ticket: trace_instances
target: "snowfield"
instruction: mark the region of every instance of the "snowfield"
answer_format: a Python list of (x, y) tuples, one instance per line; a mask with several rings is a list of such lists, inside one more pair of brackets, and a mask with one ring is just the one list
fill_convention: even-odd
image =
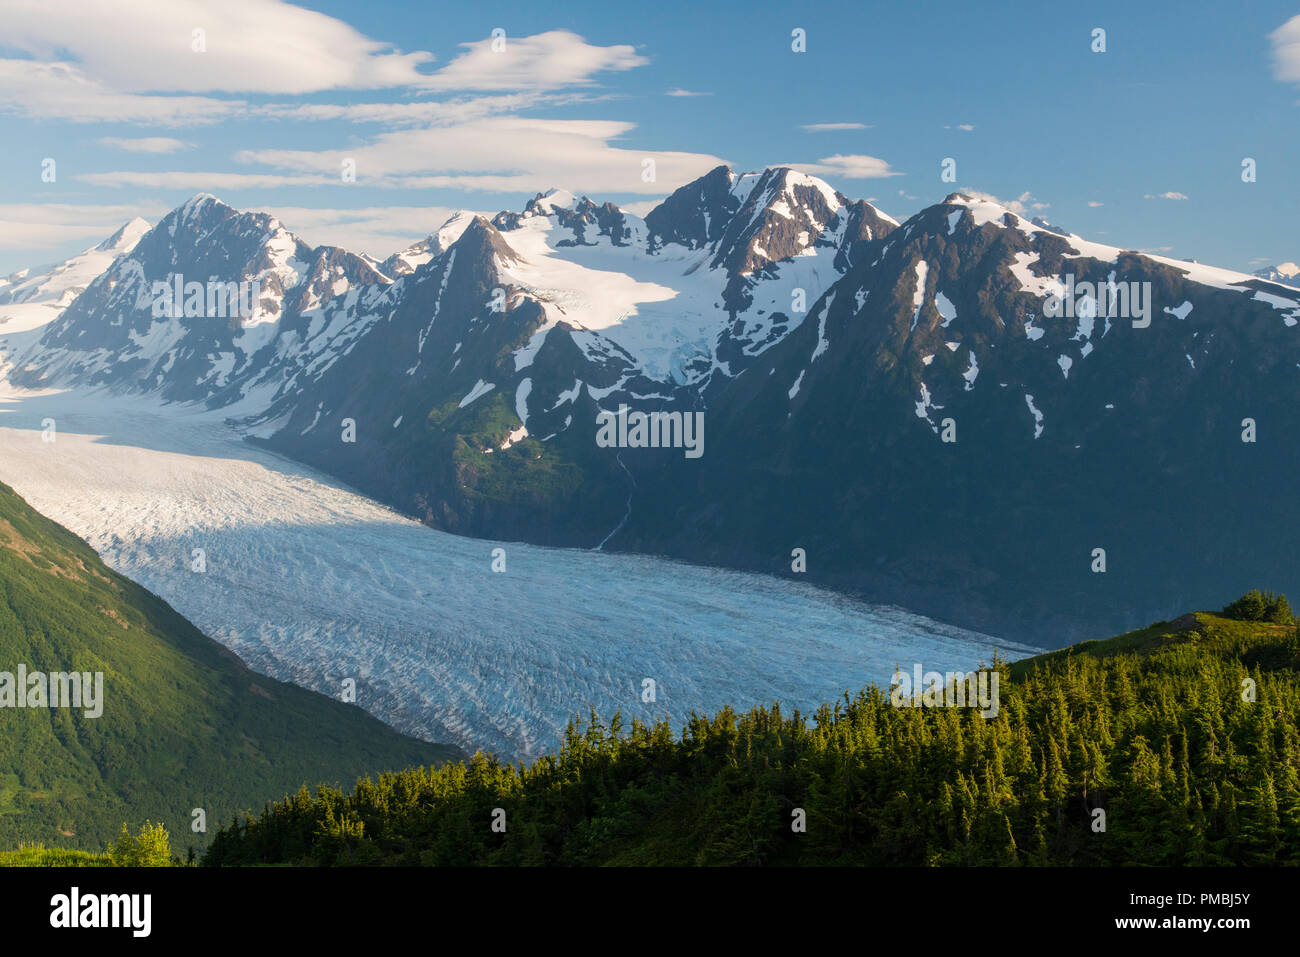
[[(868, 606), (798, 583), (647, 558), (482, 541), (440, 533), (396, 514), (319, 473), (249, 445), (215, 413), (141, 399), (94, 394), (18, 392), (5, 385), (0, 393), (0, 477), (41, 512), (87, 539), (110, 566), (153, 591), (259, 671), (337, 697), (346, 678), (356, 678), (359, 705), (404, 732), (518, 760), (555, 748), (569, 716), (590, 711), (683, 723), (690, 713), (779, 701), (805, 710), (873, 681), (885, 685), (896, 664), (942, 671), (973, 668), (991, 656), (996, 640), (886, 607)], [(998, 640), (1002, 654), (1013, 659), (1039, 650)], [(506, 572), (492, 572), (492, 551), (505, 548)], [(44, 419), (55, 419), (56, 442), (41, 441)], [(656, 683), (656, 701), (641, 700), (646, 677)], [(206, 571), (193, 571), (194, 549), (203, 549)]]

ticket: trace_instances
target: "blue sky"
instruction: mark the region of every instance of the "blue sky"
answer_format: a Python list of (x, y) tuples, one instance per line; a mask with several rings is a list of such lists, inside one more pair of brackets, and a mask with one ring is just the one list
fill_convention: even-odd
[[(554, 184), (641, 211), (720, 161), (742, 170), (787, 163), (817, 174), (852, 198), (868, 198), (900, 220), (958, 188), (982, 192), (1097, 241), (1242, 269), (1300, 258), (1300, 5), (1275, 2), (1094, 3), (1054, 9), (1045, 4), (940, 2), (771, 4), (429, 3), (134, 0), (125, 3), (0, 1), (0, 273), (69, 256), (104, 237), (133, 214), (153, 220), (198, 191), (212, 192), (239, 208), (269, 209), (312, 243), (335, 243), (382, 258), (436, 228), (451, 209), (518, 209), (531, 194)], [(940, 180), (943, 159), (956, 160), (956, 184)], [(1241, 181), (1245, 157), (1257, 161), (1257, 181)], [(791, 50), (794, 29), (806, 31), (806, 53)], [(1105, 29), (1106, 51), (1093, 53), (1093, 29)], [(41, 181), (46, 159), (55, 160), (55, 182)], [(356, 163), (355, 183), (340, 175), (346, 159)], [(504, 31), (504, 50), (491, 49), (493, 29)], [(654, 160), (655, 180), (643, 182), (644, 161)]]

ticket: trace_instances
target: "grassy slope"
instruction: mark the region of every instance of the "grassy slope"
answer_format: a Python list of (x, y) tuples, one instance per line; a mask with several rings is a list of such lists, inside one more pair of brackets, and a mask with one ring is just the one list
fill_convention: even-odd
[(1084, 654), (1102, 660), (1124, 655), (1135, 655), (1146, 659), (1156, 653), (1189, 645), (1216, 656), (1249, 657), (1251, 648), (1263, 642), (1279, 641), (1295, 630), (1295, 626), (1253, 621), (1237, 621), (1212, 612), (1194, 612), (1170, 622), (1157, 622), (1144, 628), (1109, 638), (1082, 642), (1064, 648), (1014, 662), (1009, 667), (1012, 679), (1024, 679), (1037, 668), (1050, 669), (1063, 665), (1071, 656)]
[(49, 848), (39, 845), (24, 845), (15, 851), (0, 851), (0, 867), (110, 867), (114, 865), (109, 853), (96, 853), (80, 850), (57, 848)]
[(308, 783), (350, 783), (361, 775), (417, 764), (437, 763), (459, 755), (457, 749), (425, 743), (399, 734), (355, 707), (254, 673), (153, 594), (108, 569), (84, 541), (34, 511), (8, 487), (0, 483), (0, 671), (14, 671), (21, 662), (31, 671), (104, 671), (104, 715), (90, 720), (79, 711), (0, 709), (0, 848), (34, 840), (52, 848), (101, 848), (128, 821), (134, 826), (148, 818), (166, 823), (177, 851), (206, 844), (206, 835), (191, 833), (191, 809), (205, 808), (209, 832), (231, 817)]

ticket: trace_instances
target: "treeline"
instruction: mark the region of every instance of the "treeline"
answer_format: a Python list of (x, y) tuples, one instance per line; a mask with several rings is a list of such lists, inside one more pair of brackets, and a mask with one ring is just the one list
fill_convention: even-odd
[(16, 851), (0, 851), (0, 867), (161, 867), (193, 865), (196, 858), (192, 846), (185, 861), (172, 853), (169, 835), (164, 825), (146, 821), (134, 836), (124, 822), (117, 840), (108, 844), (102, 853), (59, 847), (50, 848), (38, 843), (20, 845)]
[(773, 707), (694, 718), (679, 735), (668, 724), (572, 723), (560, 752), (522, 768), (478, 754), (468, 763), (407, 771), (360, 782), (353, 792), (304, 789), (254, 818), (234, 821), (217, 833), (202, 863), (215, 866), (296, 863), (323, 865), (1111, 865), (1269, 865), (1300, 862), (1300, 647), (1294, 626), (1200, 614), (1193, 629), (1174, 632), (1166, 624), (1011, 665), (999, 661), (1000, 708), (988, 719), (971, 708), (895, 707), (887, 690), (870, 688), (806, 716)]
[(1284, 595), (1254, 589), (1224, 608), (1222, 612), (1224, 617), (1246, 621), (1261, 621), (1285, 624), (1292, 623), (1294, 619), (1288, 600)]

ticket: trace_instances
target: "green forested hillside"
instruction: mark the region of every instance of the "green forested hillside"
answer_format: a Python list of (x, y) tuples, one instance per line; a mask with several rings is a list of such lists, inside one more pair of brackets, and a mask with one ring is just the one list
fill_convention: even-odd
[[(1015, 865), (1034, 864), (1268, 865), (1300, 862), (1300, 655), (1294, 623), (1233, 620), (1220, 615), (1200, 614), (1008, 666), (1000, 662), (1000, 710), (987, 720), (970, 708), (895, 708), (887, 691), (870, 688), (806, 717), (772, 708), (697, 718), (678, 736), (670, 726), (573, 725), (561, 752), (522, 769), (476, 755), (472, 762), (381, 776), (346, 794), (336, 789), (305, 790), (256, 818), (228, 826), (215, 837), (204, 863), (226, 865), (293, 862), (321, 864)], [(496, 808), (504, 812), (505, 833), (492, 829)], [(806, 832), (794, 830), (799, 808), (806, 813)]]
[(364, 774), (445, 760), (460, 752), (400, 735), (357, 708), (254, 673), (154, 595), (105, 567), (87, 543), (34, 511), (8, 487), (0, 483), (0, 672), (15, 672), (21, 663), (30, 671), (101, 671), (105, 673), (103, 716), (89, 719), (80, 709), (0, 709), (0, 849), (35, 841), (47, 846), (101, 850), (126, 822), (163, 821), (178, 852), (207, 843), (208, 835), (191, 832), (191, 810), (204, 808), (210, 832), (241, 810), (262, 807), (266, 800), (321, 782), (349, 784)]

